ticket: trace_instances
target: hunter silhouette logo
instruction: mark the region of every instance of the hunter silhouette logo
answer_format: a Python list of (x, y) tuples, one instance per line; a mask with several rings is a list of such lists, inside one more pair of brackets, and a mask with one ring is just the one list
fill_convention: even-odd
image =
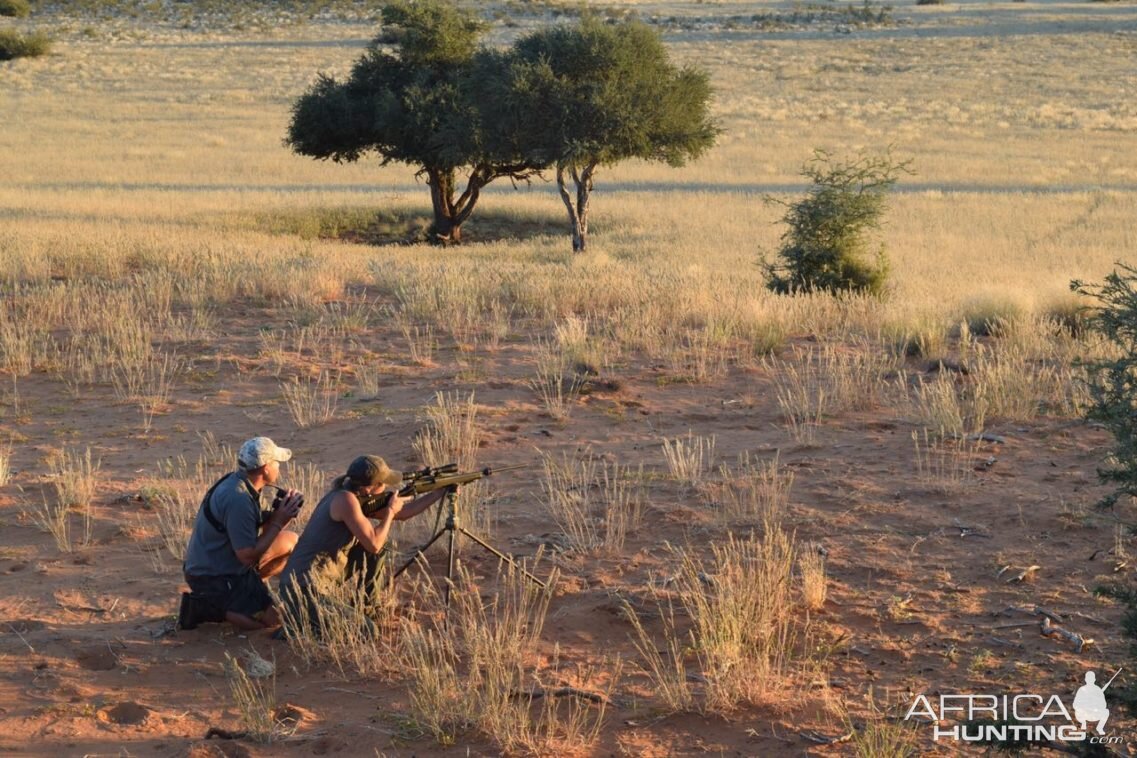
[(1109, 716), (1109, 712), (1106, 702), (1104, 692), (1112, 683), (1121, 670), (1120, 668), (1103, 687), (1096, 687), (1096, 674), (1091, 671), (1085, 674), (1085, 685), (1079, 688), (1075, 696), (1073, 704), (1076, 718), (1081, 725), (1082, 731), (1088, 731), (1086, 722), (1097, 722), (1097, 733), (1103, 736), (1105, 732), (1104, 728)]
[[(906, 713), (905, 720), (919, 716), (931, 722), (934, 740), (948, 739), (966, 742), (1000, 742), (1060, 740), (1066, 742), (1085, 741), (1094, 744), (1121, 743), (1122, 737), (1105, 737), (1105, 727), (1110, 714), (1104, 694), (1123, 669), (1119, 668), (1102, 687), (1097, 686), (1095, 671), (1086, 672), (1083, 685), (1074, 694), (1072, 710), (1068, 708), (1059, 695), (1045, 696), (1031, 693), (1009, 694), (939, 694), (935, 700), (920, 694)], [(1090, 730), (1089, 724), (1096, 724), (1096, 735)]]

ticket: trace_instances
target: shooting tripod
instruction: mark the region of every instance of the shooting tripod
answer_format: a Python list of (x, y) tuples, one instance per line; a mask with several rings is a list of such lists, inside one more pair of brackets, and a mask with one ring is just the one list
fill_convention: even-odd
[(457, 499), (455, 491), (447, 491), (442, 500), (441, 507), (447, 508), (447, 517), (445, 522), (425, 544), (417, 548), (414, 554), (400, 567), (394, 573), (392, 579), (396, 578), (418, 561), (431, 546), (445, 534), (449, 534), (447, 580), (444, 589), (444, 601), (448, 611), (450, 606), (450, 596), (455, 570), (457, 533), (460, 533), (517, 570), (527, 578), (542, 588), (547, 584), (519, 565), (514, 559), (500, 551), (461, 524)]

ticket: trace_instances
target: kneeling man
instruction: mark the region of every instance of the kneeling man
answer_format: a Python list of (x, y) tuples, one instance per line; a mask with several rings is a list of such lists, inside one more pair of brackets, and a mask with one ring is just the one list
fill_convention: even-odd
[(244, 631), (279, 627), (280, 621), (264, 580), (281, 572), (297, 542), (297, 534), (284, 529), (296, 516), (303, 502), (302, 494), (288, 489), (273, 510), (261, 512), (261, 489), (274, 485), (280, 476), (280, 464), (291, 459), (291, 450), (278, 446), (268, 437), (255, 437), (240, 447), (237, 469), (218, 480), (205, 495), (196, 518), (183, 565), (185, 579), (191, 591), (183, 594), (178, 626), (189, 630), (204, 622), (228, 621)]

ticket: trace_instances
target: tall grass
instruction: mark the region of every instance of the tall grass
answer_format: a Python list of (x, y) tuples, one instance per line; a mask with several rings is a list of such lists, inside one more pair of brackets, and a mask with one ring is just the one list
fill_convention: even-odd
[(811, 543), (804, 546), (799, 555), (798, 562), (801, 578), (802, 598), (804, 606), (810, 610), (819, 610), (824, 606), (827, 596), (827, 582), (825, 564), (825, 560), (818, 546)]
[(696, 486), (705, 478), (713, 463), (715, 444), (715, 436), (697, 437), (690, 431), (685, 439), (681, 437), (673, 440), (664, 440), (662, 446), (665, 461), (672, 479)]
[(828, 390), (816, 367), (807, 360), (803, 362), (770, 362), (777, 401), (792, 437), (801, 444), (810, 444), (814, 442), (816, 430), (828, 410), (830, 398)]
[(576, 454), (565, 454), (559, 460), (547, 455), (543, 461), (542, 493), (550, 515), (561, 531), (569, 548), (584, 551), (620, 552), (624, 547), (627, 537), (638, 529), (642, 521), (644, 494), (642, 490), (642, 473), (600, 460), (589, 451)]
[[(325, 663), (333, 664), (344, 677), (383, 675), (390, 677), (396, 672), (395, 659), (399, 646), (399, 599), (391, 590), (386, 562), (382, 564), (373, 586), (366, 586), (358, 579), (344, 576), (344, 562), (327, 561), (314, 568), (309, 586), (302, 591), (305, 601), (292, 604), (279, 603), (291, 649), (309, 666)], [(417, 589), (411, 589), (410, 595), (417, 595)]]
[(580, 687), (560, 688), (553, 682), (565, 674), (554, 656), (550, 667), (539, 666), (538, 647), (551, 599), (551, 589), (538, 587), (517, 570), (506, 569), (492, 594), (477, 586), (464, 567), (459, 574), (448, 626), (405, 620), (401, 632), (402, 647), (401, 668), (409, 673), (412, 715), (442, 744), (451, 745), (470, 729), (489, 738), (505, 753), (551, 754), (569, 748), (575, 750), (588, 749), (598, 738), (612, 690), (619, 678), (619, 664), (604, 672), (576, 672)]
[[(46, 461), (54, 497), (50, 498), (44, 493), (42, 502), (25, 511), (33, 523), (43, 531), (51, 534), (58, 549), (64, 552), (70, 552), (76, 548), (89, 546), (92, 538), (92, 504), (98, 484), (101, 463), (93, 458), (89, 447), (81, 454), (66, 447), (51, 452)], [(74, 513), (79, 515), (81, 530), (77, 536), (72, 526)]]
[(0, 487), (7, 485), (12, 478), (11, 451), (10, 443), (0, 447)]
[(339, 379), (326, 372), (322, 372), (316, 377), (297, 377), (280, 385), (280, 390), (290, 415), (298, 427), (304, 428), (328, 422), (335, 417), (339, 398)]
[[(272, 743), (293, 734), (298, 724), (289, 724), (282, 718), (277, 702), (275, 664), (271, 664), (272, 671), (269, 676), (264, 676), (259, 672), (245, 670), (253, 667), (225, 652), (224, 669), (232, 700), (237, 710), (248, 737), (257, 743)], [(250, 651), (245, 658), (255, 663), (264, 661), (254, 651)]]
[(427, 424), (418, 433), (412, 445), (426, 465), (434, 467), (456, 462), (461, 470), (469, 470), (475, 466), (481, 435), (477, 420), (478, 410), (473, 391), (468, 394), (438, 392), (434, 404), (425, 409)]
[(539, 341), (536, 348), (536, 376), (530, 381), (530, 385), (540, 399), (547, 413), (556, 421), (564, 422), (568, 420), (580, 392), (582, 379), (573, 366), (569, 357), (562, 346)]
[(654, 688), (654, 694), (666, 712), (677, 712), (693, 710), (696, 704), (692, 683), (693, 679), (688, 673), (686, 661), (691, 641), (677, 631), (674, 603), (669, 600), (660, 605), (660, 611), (664, 649), (660, 649), (656, 640), (650, 633), (632, 606), (625, 599), (624, 612), (632, 625), (634, 633), (633, 642)]
[(743, 452), (738, 456), (736, 465), (722, 464), (719, 469), (719, 481), (710, 483), (702, 489), (704, 496), (721, 519), (728, 522), (747, 521), (754, 524), (781, 523), (789, 504), (789, 495), (794, 479), (793, 471), (781, 465), (779, 454), (770, 460), (764, 461), (752, 456), (749, 452)]
[[(673, 578), (674, 594), (691, 622), (687, 631), (679, 629), (670, 600), (662, 608), (664, 648), (661, 652), (630, 605), (625, 607), (636, 635), (633, 639), (645, 662), (644, 666), (663, 705), (670, 710), (694, 709), (706, 712), (729, 713), (744, 704), (781, 703), (793, 689), (795, 648), (805, 628), (798, 618), (792, 579), (796, 553), (792, 538), (776, 525), (767, 523), (764, 536), (740, 538), (731, 533), (725, 541), (712, 545), (709, 557), (693, 547), (671, 549), (677, 572)], [(686, 668), (689, 654), (698, 669), (700, 681), (705, 682), (699, 694), (691, 688)]]
[(974, 469), (983, 463), (979, 453), (979, 441), (965, 438), (946, 438), (942, 429), (938, 434), (930, 434), (928, 429), (911, 432), (914, 446), (916, 474), (920, 482), (932, 488), (946, 492), (954, 492), (972, 483), (975, 479)]
[[(435, 394), (435, 402), (425, 408), (426, 423), (415, 436), (412, 446), (424, 464), (435, 467), (455, 463), (461, 471), (472, 471), (486, 465), (478, 462), (478, 453), (483, 435), (478, 420), (479, 409), (474, 393), (440, 392)], [(492, 492), (489, 480), (481, 479), (463, 486), (453, 497), (455, 505), (464, 518), (465, 525), (484, 537), (491, 535), (493, 526)], [(397, 536), (401, 547), (408, 542), (421, 544), (431, 537), (434, 529), (441, 525), (444, 514), (439, 513), (437, 518), (430, 520), (425, 515), (402, 524)]]
[[(140, 525), (148, 531), (156, 528), (158, 535), (158, 544), (151, 549), (151, 559), (156, 570), (178, 569), (185, 557), (185, 552), (197, 513), (200, 497), (205, 493), (184, 493), (175, 486), (158, 484), (144, 489), (144, 498), (153, 510), (152, 515), (139, 517)], [(167, 558), (173, 562), (167, 564)]]
[(153, 512), (138, 515), (138, 524), (145, 532), (157, 532), (157, 542), (147, 548), (154, 568), (160, 572), (175, 571), (180, 568), (202, 498), (213, 482), (234, 468), (236, 453), (227, 446), (218, 443), (210, 432), (201, 436), (201, 451), (192, 464), (183, 456), (157, 461), (158, 476), (146, 482), (142, 488), (143, 499)]

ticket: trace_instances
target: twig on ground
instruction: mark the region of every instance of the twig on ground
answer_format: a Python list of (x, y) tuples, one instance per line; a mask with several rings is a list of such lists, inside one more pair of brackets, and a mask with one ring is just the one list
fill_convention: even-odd
[(35, 654), (37, 652), (35, 650), (19, 631), (9, 622), (8, 627), (13, 633), (17, 635), (20, 639), (28, 648), (31, 653)]
[(812, 730), (804, 730), (799, 732), (800, 736), (808, 741), (823, 745), (832, 745), (844, 743), (852, 739), (854, 732), (850, 731), (846, 734), (835, 737), (831, 737)]
[(363, 697), (375, 700), (381, 699), (378, 696), (345, 688), (333, 687), (325, 687), (323, 691), (328, 692), (332, 691), (345, 693), (360, 697)]
[(1099, 618), (1076, 611), (1072, 614), (1076, 617), (1101, 625), (1105, 625), (1107, 622)]
[(1061, 623), (1064, 619), (1060, 616), (1037, 605), (1032, 607), (1014, 606), (1009, 606), (997, 615), (1008, 615), (1013, 612), (1044, 616), (1057, 623)]
[(988, 639), (993, 643), (1008, 647), (1019, 649), (1023, 649), (1024, 645), (993, 636), (989, 636)]
[(1076, 633), (1052, 624), (1050, 618), (1048, 617), (1043, 619), (1040, 630), (1041, 635), (1050, 638), (1060, 637), (1070, 642), (1076, 646), (1075, 652), (1080, 653), (1086, 645), (1093, 644), (1094, 640), (1086, 638)]
[(511, 697), (519, 699), (525, 698), (536, 699), (547, 696), (553, 698), (571, 696), (587, 700), (595, 703), (610, 704), (609, 699), (602, 694), (581, 690), (577, 688), (567, 686), (554, 689), (540, 688), (526, 691), (516, 690), (510, 693)]
[(1015, 570), (1017, 569), (1009, 565), (1001, 567), (995, 578), (1001, 578), (1005, 572), (1013, 572), (1004, 581), (1007, 583), (1012, 583), (1021, 582), (1033, 576), (1034, 573), (1042, 567), (1038, 565), (1033, 565)]

